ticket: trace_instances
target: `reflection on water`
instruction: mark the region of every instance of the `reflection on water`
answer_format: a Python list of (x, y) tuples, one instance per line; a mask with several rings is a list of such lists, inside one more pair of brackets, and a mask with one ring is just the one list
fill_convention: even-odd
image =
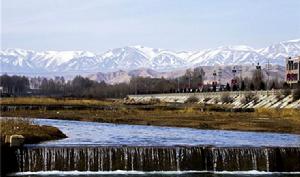
[(140, 146), (162, 146), (185, 145), (195, 146), (196, 145), (211, 145), (217, 147), (254, 147), (269, 146), (286, 147), (300, 147), (300, 135), (272, 133), (248, 132), (233, 131), (213, 130), (203, 130), (187, 128), (162, 127), (154, 126), (126, 125), (103, 123), (58, 120), (40, 119), (33, 119), (36, 123), (44, 125), (50, 125), (55, 126), (62, 130), (69, 138), (56, 141), (50, 141), (40, 144), (41, 146), (58, 145), (77, 145), (81, 144), (106, 145), (117, 145)]

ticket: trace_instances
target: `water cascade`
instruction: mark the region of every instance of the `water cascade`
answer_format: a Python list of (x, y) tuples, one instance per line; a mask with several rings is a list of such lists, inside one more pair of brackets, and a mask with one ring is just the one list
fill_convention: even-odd
[(117, 170), (156, 171), (185, 171), (189, 170), (204, 171), (245, 171), (249, 170), (285, 172), (300, 171), (300, 148), (294, 147), (287, 148), (277, 147), (267, 148), (269, 147), (242, 147), (236, 148), (192, 146), (164, 146), (166, 147), (154, 146), (71, 146), (63, 147), (55, 146), (51, 147), (31, 146), (27, 146), (17, 151), (18, 167), (20, 172), (29, 171), (50, 171), (52, 170), (67, 171), (77, 170), (82, 171), (112, 171)]

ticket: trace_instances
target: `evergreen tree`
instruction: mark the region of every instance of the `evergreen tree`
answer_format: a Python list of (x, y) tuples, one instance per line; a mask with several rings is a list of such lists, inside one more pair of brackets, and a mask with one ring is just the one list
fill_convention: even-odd
[(244, 79), (241, 83), (241, 87), (240, 90), (243, 91), (245, 90), (245, 82)]
[(230, 84), (228, 82), (226, 85), (226, 90), (229, 91), (231, 90)]

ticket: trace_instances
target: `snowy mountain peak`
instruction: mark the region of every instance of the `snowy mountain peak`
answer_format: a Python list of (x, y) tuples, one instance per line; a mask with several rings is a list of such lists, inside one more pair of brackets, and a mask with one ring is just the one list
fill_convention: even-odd
[(36, 52), (32, 50), (28, 50), (17, 48), (12, 49), (14, 48), (10, 48), (6, 49), (0, 52), (16, 56), (23, 56), (28, 54), (29, 53), (34, 53)]
[(283, 43), (300, 43), (300, 37), (299, 39), (295, 39), (286, 41), (281, 42)]
[(137, 50), (147, 57), (147, 58), (151, 59), (158, 55), (158, 53), (162, 51), (162, 49), (157, 49), (143, 46), (139, 45), (134, 45), (136, 46), (128, 46)]
[(299, 49), (300, 51), (300, 39), (296, 39), (294, 40), (284, 41), (259, 50), (257, 51), (268, 58), (274, 59), (277, 60), (281, 60), (287, 57), (292, 56), (299, 56), (300, 54)]
[(250, 51), (254, 50), (254, 48), (244, 45), (233, 45), (231, 46), (226, 46), (218, 47), (217, 49), (223, 50), (227, 50), (240, 51)]
[(95, 57), (96, 55), (90, 52), (84, 51), (48, 51), (44, 52), (41, 52), (37, 54), (39, 55), (46, 56), (46, 58), (53, 60), (55, 60), (60, 64), (67, 62), (75, 58), (90, 57)]
[(269, 61), (274, 64), (278, 64), (283, 65), (285, 57), (300, 55), (300, 39), (295, 39), (274, 44), (262, 49), (254, 49), (248, 46), (242, 45), (224, 46), (213, 49), (209, 49), (197, 51), (183, 51), (179, 52), (152, 48), (138, 45), (112, 49), (102, 54), (97, 54), (86, 51), (49, 51), (39, 52), (30, 50), (18, 49), (7, 49), (0, 51), (1, 72), (14, 73), (35, 73), (39, 74), (50, 73), (70, 73), (75, 74), (101, 72), (109, 72), (121, 70), (128, 71), (143, 68), (147, 68), (158, 71), (167, 71), (197, 66), (230, 65), (247, 65), (259, 62), (263, 64)]

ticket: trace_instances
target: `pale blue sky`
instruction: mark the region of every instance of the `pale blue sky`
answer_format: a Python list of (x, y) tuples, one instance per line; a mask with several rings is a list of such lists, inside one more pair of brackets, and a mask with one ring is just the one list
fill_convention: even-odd
[(300, 0), (2, 0), (2, 27), (1, 34), (2, 48), (19, 48), (39, 50), (87, 50), (100, 53), (109, 49), (131, 45), (138, 45), (175, 50), (193, 50), (218, 47), (224, 45), (230, 45), (243, 44), (258, 48), (285, 40), (300, 38)]

